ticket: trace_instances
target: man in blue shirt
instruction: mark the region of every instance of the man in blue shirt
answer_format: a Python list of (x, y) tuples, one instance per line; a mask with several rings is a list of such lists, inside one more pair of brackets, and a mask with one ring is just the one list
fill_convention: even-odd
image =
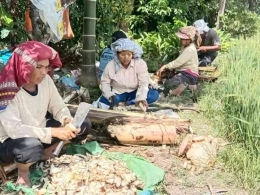
[[(100, 80), (104, 70), (109, 62), (112, 60), (113, 60), (114, 56), (112, 51), (110, 45), (109, 46), (105, 48), (102, 52), (102, 53), (100, 57), (100, 62), (98, 76), (98, 80), (100, 83)], [(113, 43), (119, 39), (123, 38), (127, 38), (127, 37), (124, 32), (123, 32), (119, 30), (119, 31), (114, 32), (112, 35), (112, 43)]]

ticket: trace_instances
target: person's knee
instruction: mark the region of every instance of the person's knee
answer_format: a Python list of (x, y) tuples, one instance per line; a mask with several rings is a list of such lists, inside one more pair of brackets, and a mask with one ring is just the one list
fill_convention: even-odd
[(165, 89), (172, 89), (178, 87), (181, 83), (178, 79), (174, 78), (170, 79), (169, 79), (165, 81), (164, 85)]
[(150, 104), (156, 102), (159, 98), (159, 92), (156, 90), (150, 89), (150, 91), (149, 91), (147, 100), (148, 104)]
[(122, 101), (119, 95), (115, 94), (114, 99), (114, 104), (117, 105)]
[(88, 135), (92, 133), (92, 126), (91, 121), (87, 118), (86, 118), (81, 126), (81, 130), (80, 133), (77, 135), (78, 136), (70, 141), (74, 142), (80, 142), (86, 139)]
[(83, 131), (85, 135), (85, 132), (91, 130), (92, 129), (92, 125), (91, 121), (87, 118), (86, 118), (81, 126), (82, 133)]
[(202, 59), (199, 63), (199, 67), (204, 67), (208, 65), (207, 61), (203, 60)]
[(43, 147), (42, 143), (38, 139), (34, 138), (25, 138), (23, 139), (22, 139), (18, 146), (15, 149), (14, 147), (14, 151), (13, 151), (15, 155), (14, 161), (20, 163), (24, 164), (36, 162), (40, 160), (41, 160), (44, 148)]

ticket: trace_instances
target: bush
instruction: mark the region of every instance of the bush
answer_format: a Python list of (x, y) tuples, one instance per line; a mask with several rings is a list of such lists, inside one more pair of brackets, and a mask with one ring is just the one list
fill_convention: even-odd
[(160, 64), (164, 64), (173, 60), (179, 55), (180, 45), (180, 41), (176, 34), (180, 27), (182, 27), (186, 25), (186, 23), (178, 20), (176, 20), (173, 26), (171, 23), (161, 23), (158, 27), (158, 31), (140, 33), (134, 36), (134, 37), (138, 43), (142, 46), (144, 52), (144, 56), (142, 57), (146, 60), (150, 72), (154, 72), (158, 70), (158, 65)]
[(231, 34), (236, 37), (243, 35), (245, 37), (251, 36), (255, 35), (259, 27), (258, 27), (260, 23), (260, 18), (256, 13), (249, 11), (246, 9), (242, 9), (241, 7), (235, 6), (232, 4), (225, 12), (225, 14), (221, 19), (223, 26), (222, 25), (222, 30)]
[(236, 39), (232, 38), (232, 35), (230, 33), (215, 29), (218, 34), (219, 37), (221, 41), (221, 52), (225, 52), (229, 51), (230, 48), (235, 45), (235, 43)]
[[(260, 55), (259, 51), (260, 47), (260, 34), (258, 34), (249, 39), (239, 39), (236, 46), (232, 47), (229, 52), (219, 57), (221, 76), (215, 84), (209, 85), (207, 93), (201, 100), (202, 107), (204, 107), (207, 116), (211, 117), (215, 123), (226, 136), (233, 142), (242, 146), (244, 152), (238, 152), (235, 157), (233, 153), (226, 157), (227, 164), (233, 165), (233, 169), (238, 174), (240, 179), (247, 185), (253, 188), (259, 186), (260, 180), (260, 164), (255, 162), (260, 162), (260, 103), (259, 99), (260, 95), (259, 81), (260, 75)], [(236, 167), (235, 164), (236, 160), (238, 161)]]

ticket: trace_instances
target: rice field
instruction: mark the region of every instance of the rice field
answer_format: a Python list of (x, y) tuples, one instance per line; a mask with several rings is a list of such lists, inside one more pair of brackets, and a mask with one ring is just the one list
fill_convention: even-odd
[(205, 113), (214, 123), (218, 131), (228, 138), (232, 144), (230, 146), (223, 158), (225, 162), (237, 175), (243, 186), (252, 190), (259, 193), (260, 189), (260, 115), (260, 34), (258, 34), (253, 37), (248, 39), (241, 39), (237, 40), (236, 45), (230, 49), (230, 51), (220, 56), (218, 60), (219, 67), (221, 71), (221, 75), (219, 79), (216, 83), (208, 85), (200, 101), (201, 106)]

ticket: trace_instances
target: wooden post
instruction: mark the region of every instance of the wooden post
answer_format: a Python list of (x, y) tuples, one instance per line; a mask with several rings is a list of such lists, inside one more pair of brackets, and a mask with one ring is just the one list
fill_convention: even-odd
[(221, 24), (221, 18), (224, 14), (226, 4), (226, 0), (219, 0), (219, 9), (217, 19), (217, 23), (216, 27), (217, 29), (221, 29), (222, 25)]
[(96, 68), (95, 64), (96, 60), (95, 58), (96, 52), (95, 48), (96, 30), (96, 0), (84, 0), (84, 9), (83, 30), (83, 52), (82, 50), (83, 60), (82, 68), (81, 83), (82, 85), (88, 87), (93, 87), (98, 86), (97, 81), (96, 72)]

